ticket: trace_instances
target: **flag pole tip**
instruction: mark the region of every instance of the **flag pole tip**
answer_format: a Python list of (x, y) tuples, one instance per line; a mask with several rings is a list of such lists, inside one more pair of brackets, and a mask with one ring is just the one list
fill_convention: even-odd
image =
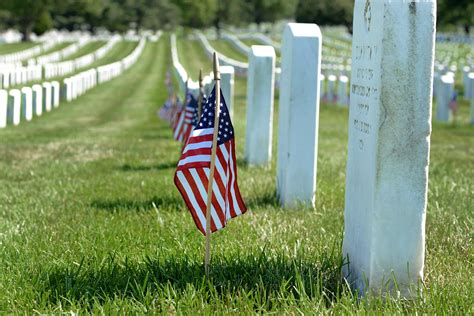
[(213, 57), (213, 66), (214, 76), (214, 80), (220, 80), (220, 69), (219, 60), (216, 52), (214, 52)]

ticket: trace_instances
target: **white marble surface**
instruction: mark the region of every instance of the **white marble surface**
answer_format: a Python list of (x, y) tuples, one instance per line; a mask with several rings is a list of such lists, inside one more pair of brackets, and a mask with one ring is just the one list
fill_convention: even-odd
[(345, 233), (343, 245), (343, 255), (350, 263), (344, 266), (344, 274), (351, 285), (364, 293), (368, 288), (374, 291), (391, 291), (394, 287), (393, 277), (397, 282), (401, 296), (411, 296), (409, 288), (423, 278), (425, 247), (425, 227), (431, 123), (431, 105), (436, 7), (434, 0), (419, 2), (396, 0), (355, 0), (349, 128), (348, 155), (346, 178), (345, 216)]
[(253, 45), (248, 55), (249, 63), (247, 87), (247, 116), (246, 137), (245, 158), (248, 164), (259, 166), (266, 166), (271, 162), (272, 146), (272, 138), (273, 116), (275, 76), (275, 61), (276, 57), (275, 50), (272, 46)]
[(314, 206), (315, 202), (317, 161), (320, 92), (319, 86), (321, 71), (321, 53), (322, 37), (319, 27), (315, 24), (309, 24), (289, 23), (284, 29), (282, 48), (282, 67), (279, 108), (278, 150), (277, 175), (277, 193), (281, 204), (285, 207), (296, 207), (299, 203)]

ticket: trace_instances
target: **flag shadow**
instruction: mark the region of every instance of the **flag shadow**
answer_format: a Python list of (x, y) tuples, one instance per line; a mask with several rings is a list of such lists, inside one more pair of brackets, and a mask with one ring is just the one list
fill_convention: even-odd
[(153, 165), (139, 165), (125, 164), (119, 167), (120, 170), (126, 172), (148, 171), (153, 170), (165, 170), (174, 169), (177, 167), (177, 163), (178, 162), (174, 161), (173, 162), (159, 163), (161, 164)]
[(183, 203), (179, 196), (174, 196), (170, 195), (161, 197), (155, 196), (151, 199), (145, 200), (135, 200), (137, 199), (129, 200), (125, 199), (107, 200), (95, 200), (91, 202), (90, 206), (95, 209), (100, 210), (111, 212), (128, 211), (134, 211), (138, 212), (143, 211), (149, 211), (155, 208), (171, 210), (169, 209), (179, 210)]
[(65, 304), (76, 301), (87, 302), (94, 302), (116, 297), (127, 297), (141, 302), (148, 292), (157, 297), (165, 296), (171, 286), (178, 297), (191, 287), (210, 300), (210, 292), (216, 298), (225, 300), (229, 293), (262, 293), (267, 299), (284, 296), (312, 298), (317, 297), (326, 299), (328, 304), (339, 296), (345, 286), (341, 278), (342, 259), (327, 251), (316, 262), (309, 262), (297, 257), (289, 258), (282, 255), (270, 257), (264, 254), (252, 256), (226, 258), (215, 258), (211, 265), (209, 280), (205, 276), (203, 264), (184, 256), (158, 260), (147, 257), (143, 262), (135, 262), (131, 260), (119, 261), (112, 255), (106, 260), (99, 263), (82, 262), (79, 266), (71, 264), (67, 267), (58, 267), (40, 273), (47, 276), (40, 284), (39, 292), (50, 293), (48, 297), (52, 302)]

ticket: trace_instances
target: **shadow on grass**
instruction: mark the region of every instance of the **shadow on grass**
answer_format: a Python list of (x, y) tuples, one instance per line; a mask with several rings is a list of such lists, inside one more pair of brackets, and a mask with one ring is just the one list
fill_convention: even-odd
[(52, 303), (82, 301), (102, 301), (116, 297), (128, 297), (143, 302), (148, 295), (155, 297), (167, 297), (171, 291), (177, 298), (192, 287), (202, 299), (225, 299), (230, 295), (247, 295), (250, 300), (258, 298), (268, 301), (277, 298), (320, 298), (329, 303), (340, 295), (343, 285), (341, 278), (342, 259), (332, 253), (323, 253), (319, 259), (309, 262), (299, 258), (288, 258), (284, 255), (268, 256), (264, 252), (260, 254), (226, 258), (215, 258), (211, 266), (210, 278), (206, 279), (202, 263), (197, 263), (185, 255), (158, 260), (147, 257), (144, 262), (120, 261), (112, 255), (106, 260), (99, 263), (87, 263), (83, 261), (79, 266), (71, 264), (66, 267), (57, 267), (41, 273), (44, 278), (39, 293), (52, 293), (48, 296)]
[(161, 209), (165, 208), (168, 209), (178, 209), (184, 205), (182, 199), (178, 196), (170, 196), (160, 197), (154, 196), (153, 198), (144, 201), (136, 200), (119, 199), (115, 200), (95, 200), (91, 203), (91, 207), (99, 210), (103, 210), (111, 212), (124, 211), (149, 211), (155, 207)]
[(126, 164), (122, 165), (119, 169), (126, 172), (148, 171), (153, 170), (164, 170), (175, 169), (177, 166), (177, 162), (169, 162), (165, 163), (161, 163), (156, 165), (136, 165)]

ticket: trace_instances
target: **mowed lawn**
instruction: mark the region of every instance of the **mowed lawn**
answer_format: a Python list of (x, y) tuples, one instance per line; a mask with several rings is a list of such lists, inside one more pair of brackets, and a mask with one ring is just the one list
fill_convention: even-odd
[[(269, 168), (250, 168), (244, 164), (246, 84), (244, 79), (236, 80), (236, 106), (234, 119), (240, 188), (250, 211), (246, 215), (230, 221), (226, 229), (212, 236), (212, 262), (210, 279), (204, 277), (204, 238), (196, 228), (173, 183), (174, 168), (179, 157), (180, 144), (174, 142), (168, 124), (156, 118), (156, 112), (166, 99), (165, 74), (171, 63), (169, 38), (166, 34), (158, 43), (148, 43), (139, 61), (122, 76), (94, 89), (74, 102), (61, 104), (60, 108), (28, 123), (0, 131), (0, 313), (127, 313), (202, 314), (217, 313), (246, 314), (273, 312), (294, 314), (370, 312), (385, 313), (472, 314), (473, 228), (474, 128), (466, 123), (469, 112), (465, 103), (460, 113), (465, 118), (454, 125), (433, 124), (427, 228), (426, 280), (420, 295), (409, 301), (371, 296), (359, 301), (341, 280), (343, 222), (348, 110), (325, 104), (321, 105), (319, 139), (317, 202), (316, 209), (301, 208), (290, 210), (280, 210), (275, 195), (278, 106), (276, 101), (273, 162)], [(187, 58), (185, 65), (193, 68), (193, 75), (207, 60), (195, 60), (195, 56), (204, 56), (189, 45), (189, 49), (180, 52), (180, 58)], [(179, 47), (188, 47), (179, 40)]]

